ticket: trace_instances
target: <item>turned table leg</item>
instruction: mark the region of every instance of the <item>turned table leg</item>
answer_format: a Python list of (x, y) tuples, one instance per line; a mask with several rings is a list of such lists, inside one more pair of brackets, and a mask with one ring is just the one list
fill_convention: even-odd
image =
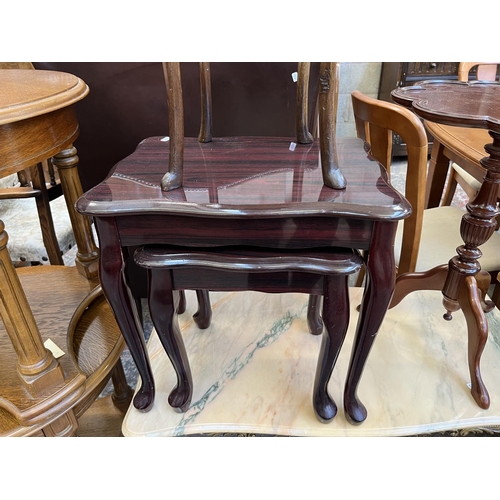
[(75, 208), (76, 202), (83, 192), (78, 172), (78, 158), (76, 148), (71, 147), (55, 155), (52, 159), (52, 163), (58, 168), (61, 184), (78, 250), (75, 263), (79, 273), (89, 279), (97, 277), (98, 271), (98, 262), (99, 254), (92, 233), (90, 221), (88, 217), (78, 213)]
[(467, 276), (475, 276), (481, 269), (478, 260), (482, 255), (478, 247), (488, 241), (496, 228), (496, 216), (500, 214), (497, 206), (498, 188), (500, 181), (500, 133), (489, 131), (490, 135), (493, 139), (493, 143), (484, 147), (490, 156), (482, 159), (480, 163), (486, 170), (486, 175), (480, 190), (476, 198), (466, 206), (468, 212), (463, 216), (460, 231), (464, 244), (457, 248), (457, 255), (449, 261), (449, 272), (443, 290), (443, 304), (446, 310), (445, 319), (451, 319), (451, 313), (460, 309), (458, 301), (459, 292), (464, 281)]
[(138, 370), (141, 380), (141, 387), (133, 400), (134, 407), (142, 411), (149, 411), (153, 405), (155, 392), (153, 376), (141, 324), (134, 300), (125, 279), (125, 258), (124, 254), (126, 250), (121, 247), (120, 240), (114, 218), (96, 218), (96, 226), (99, 238), (101, 254), (99, 261), (99, 275), (103, 291), (112, 309), (119, 327)]
[(393, 246), (397, 222), (376, 222), (373, 231), (372, 242), (367, 256), (366, 269), (366, 285), (361, 305), (359, 318), (350, 361), (344, 394), (344, 407), (347, 419), (354, 424), (363, 422), (367, 416), (366, 409), (357, 396), (357, 390), (364, 367), (374, 340), (385, 315), (392, 297), (394, 290), (396, 272)]

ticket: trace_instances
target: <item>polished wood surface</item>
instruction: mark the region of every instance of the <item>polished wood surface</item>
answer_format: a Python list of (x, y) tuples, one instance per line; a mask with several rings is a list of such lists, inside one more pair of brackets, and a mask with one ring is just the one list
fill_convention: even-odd
[[(184, 179), (182, 188), (164, 192), (159, 184), (168, 163), (169, 147), (160, 137), (144, 140), (134, 153), (117, 164), (108, 179), (83, 195), (77, 203), (79, 212), (95, 217), (101, 248), (100, 272), (101, 282), (140, 373), (142, 384), (134, 400), (135, 407), (146, 412), (153, 404), (155, 387), (138, 316), (124, 277), (125, 265), (129, 247), (152, 243), (204, 247), (242, 245), (287, 251), (323, 247), (337, 247), (369, 250), (366, 266), (368, 278), (357, 335), (365, 340), (374, 336), (383, 318), (393, 291), (395, 272), (394, 261), (385, 257), (393, 254), (392, 246), (397, 222), (411, 213), (410, 203), (388, 184), (386, 170), (367, 155), (362, 139), (338, 138), (333, 149), (347, 182), (345, 191), (324, 186), (319, 153), (319, 141), (290, 148), (294, 138), (249, 137), (221, 138), (205, 144), (189, 138), (184, 139)], [(339, 345), (336, 340), (324, 348), (330, 364), (335, 358), (333, 352)], [(194, 287), (201, 276), (195, 273), (187, 281), (177, 287)], [(170, 323), (175, 313), (174, 299), (169, 299)], [(324, 375), (318, 380), (318, 387), (324, 387)], [(348, 394), (355, 392), (355, 387), (349, 386)], [(160, 280), (159, 287), (170, 287)], [(270, 279), (266, 286), (273, 286)]]
[(426, 120), (447, 125), (485, 129), (496, 132), (500, 132), (500, 82), (424, 82), (420, 85), (393, 90), (392, 95), (394, 101), (406, 107), (410, 107), (420, 116)]
[(481, 269), (478, 261), (482, 254), (478, 247), (487, 242), (496, 228), (496, 216), (500, 213), (497, 206), (498, 192), (498, 185), (500, 178), (500, 86), (497, 82), (493, 83), (474, 82), (468, 83), (458, 82), (454, 84), (425, 82), (417, 87), (411, 87), (395, 90), (392, 95), (395, 101), (413, 109), (420, 117), (442, 124), (487, 129), (494, 143), (485, 145), (487, 156), (479, 161), (487, 173), (477, 197), (467, 204), (467, 213), (463, 216), (460, 233), (465, 244), (457, 248), (458, 255), (448, 262), (448, 272), (442, 289), (444, 306), (446, 310), (445, 319), (451, 319), (453, 312), (459, 310), (462, 306), (464, 295), (470, 302), (467, 308), (470, 335), (475, 334), (475, 340), (469, 342), (469, 358), (472, 381), (471, 392), (478, 405), (482, 408), (489, 408), (489, 396), (481, 378), (479, 366), (481, 353), (487, 337), (487, 323), (482, 306), (476, 278)]
[(345, 213), (362, 220), (398, 220), (410, 214), (410, 207), (406, 200), (387, 184), (384, 169), (368, 158), (361, 140), (354, 138), (338, 138), (334, 144), (336, 156), (350, 186), (343, 190), (335, 190), (322, 185), (319, 140), (310, 145), (297, 145), (294, 151), (290, 151), (291, 138), (253, 137), (218, 138), (208, 144), (199, 144), (195, 138), (185, 138), (184, 183), (182, 188), (169, 192), (162, 192), (159, 186), (162, 172), (169, 159), (169, 145), (159, 137), (146, 139), (138, 147), (135, 153), (121, 161), (104, 182), (84, 194), (77, 203), (77, 209), (83, 213), (104, 216), (116, 216), (146, 213), (153, 215), (167, 211), (171, 214), (237, 219), (243, 216), (250, 219), (314, 216), (320, 217)]

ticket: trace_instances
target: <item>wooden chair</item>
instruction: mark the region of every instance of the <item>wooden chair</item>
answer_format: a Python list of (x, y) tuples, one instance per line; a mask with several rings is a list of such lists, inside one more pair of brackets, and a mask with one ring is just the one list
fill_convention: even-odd
[[(15, 269), (7, 249), (8, 235), (0, 221), (0, 342), (0, 436), (25, 436), (40, 433), (49, 436), (73, 436), (78, 428), (78, 419), (98, 396), (111, 377), (115, 386), (114, 404), (124, 412), (131, 397), (131, 391), (126, 382), (120, 358), (124, 343), (111, 311), (102, 294), (94, 269), (92, 237), (89, 221), (74, 211), (74, 200), (82, 191), (76, 175), (77, 157), (71, 142), (78, 136), (78, 125), (72, 105), (87, 95), (88, 87), (78, 78), (68, 74), (36, 71), (0, 70), (0, 82), (3, 92), (0, 101), (0, 173), (11, 174), (56, 155), (54, 162), (63, 168), (60, 174), (65, 197), (80, 251), (76, 267), (55, 266), (38, 266)], [(24, 85), (24, 93), (17, 92)]]
[[(455, 207), (445, 206), (424, 210), (425, 201), (427, 162), (427, 139), (422, 122), (413, 112), (401, 106), (365, 96), (358, 92), (352, 92), (353, 107), (358, 135), (366, 141), (371, 156), (390, 170), (392, 132), (399, 134), (408, 145), (408, 160), (405, 197), (412, 203), (412, 214), (399, 224), (394, 247), (396, 261), (398, 265), (398, 274), (394, 296), (390, 307), (396, 306), (411, 289), (441, 290), (448, 262), (455, 254), (456, 249), (462, 242), (459, 229), (464, 211)], [(481, 261), (482, 270), (477, 276), (483, 297), (483, 308), (490, 311), (493, 303), (484, 301), (490, 280), (489, 272), (500, 268), (500, 234), (494, 234), (486, 244), (481, 247), (483, 254)], [(364, 365), (356, 362), (349, 369), (348, 382), (353, 379), (352, 383), (357, 384)], [(477, 390), (480, 378), (478, 366), (471, 364), (470, 368), (473, 387), (473, 391)], [(358, 401), (357, 421), (361, 423), (366, 417), (366, 408)], [(367, 353), (372, 345), (370, 341), (364, 346), (357, 348), (362, 354)], [(464, 302), (463, 309), (465, 314), (473, 314)], [(406, 281), (406, 276), (415, 276), (410, 280)], [(353, 360), (358, 355), (354, 351)]]
[[(460, 185), (466, 194), (469, 200), (473, 200), (477, 195), (481, 186), (484, 175), (484, 169), (477, 168), (473, 165), (467, 165), (467, 169), (451, 161), (447, 182), (442, 201), (442, 205), (448, 206), (452, 203), (456, 190), (457, 185)], [(472, 79), (484, 81), (495, 81), (499, 79), (497, 75), (499, 63), (488, 62), (484, 63), (476, 62), (460, 62), (458, 68), (458, 80), (466, 82)], [(472, 78), (471, 72), (475, 67), (475, 78)]]
[[(16, 200), (30, 198), (34, 198), (39, 221), (43, 244), (47, 253), (37, 258), (27, 259), (37, 262), (48, 259), (51, 264), (63, 265), (61, 246), (55, 230), (50, 202), (63, 195), (59, 177), (52, 164), (52, 160), (48, 159), (16, 173), (18, 184), (14, 187), (6, 187), (0, 188), (0, 200)], [(0, 69), (13, 69), (34, 70), (33, 64), (29, 62), (25, 63), (12, 63), (0, 63)], [(11, 255), (16, 266), (26, 264), (22, 263), (26, 258), (22, 249), (17, 244), (15, 251), (11, 247)], [(21, 204), (18, 209), (19, 213), (18, 225), (10, 229), (17, 232), (26, 231), (23, 214), (25, 206)], [(70, 228), (68, 217), (68, 230)], [(74, 244), (73, 237), (70, 242)]]

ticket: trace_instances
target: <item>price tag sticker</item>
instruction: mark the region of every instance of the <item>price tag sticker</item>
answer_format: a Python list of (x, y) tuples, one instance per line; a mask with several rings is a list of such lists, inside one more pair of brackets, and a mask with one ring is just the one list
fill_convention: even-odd
[(52, 352), (53, 356), (57, 359), (61, 357), (66, 353), (60, 349), (51, 339), (49, 339), (44, 342), (44, 345), (48, 350)]

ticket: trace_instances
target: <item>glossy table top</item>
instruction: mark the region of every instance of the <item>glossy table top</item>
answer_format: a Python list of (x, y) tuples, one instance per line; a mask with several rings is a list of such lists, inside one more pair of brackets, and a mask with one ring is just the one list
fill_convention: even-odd
[(317, 215), (322, 216), (348, 215), (353, 217), (374, 220), (398, 220), (407, 216), (412, 209), (406, 199), (387, 183), (385, 170), (368, 157), (361, 140), (354, 138), (337, 138), (336, 149), (339, 166), (347, 179), (347, 189), (335, 190), (323, 185), (318, 141), (308, 145), (295, 144), (291, 138), (247, 137), (230, 137), (217, 139), (209, 143), (200, 143), (194, 138), (186, 138), (184, 145), (184, 180), (181, 188), (166, 192), (160, 190), (160, 181), (168, 166), (169, 148), (168, 138), (155, 137), (144, 140), (134, 153), (117, 164), (113, 172), (104, 182), (87, 192), (77, 203), (78, 210), (89, 215), (120, 216), (131, 214), (162, 213), (231, 218), (248, 217), (261, 218)]
[(447, 125), (480, 128), (500, 132), (500, 82), (465, 82), (425, 81), (412, 86), (396, 89), (390, 93), (394, 101), (407, 107), (411, 107), (418, 115), (427, 120)]
[(25, 69), (20, 70), (14, 69), (2, 69), (0, 73), (0, 125), (10, 123), (45, 114), (58, 109), (69, 106), (83, 99), (89, 92), (88, 86), (79, 78), (73, 75), (60, 72)]

